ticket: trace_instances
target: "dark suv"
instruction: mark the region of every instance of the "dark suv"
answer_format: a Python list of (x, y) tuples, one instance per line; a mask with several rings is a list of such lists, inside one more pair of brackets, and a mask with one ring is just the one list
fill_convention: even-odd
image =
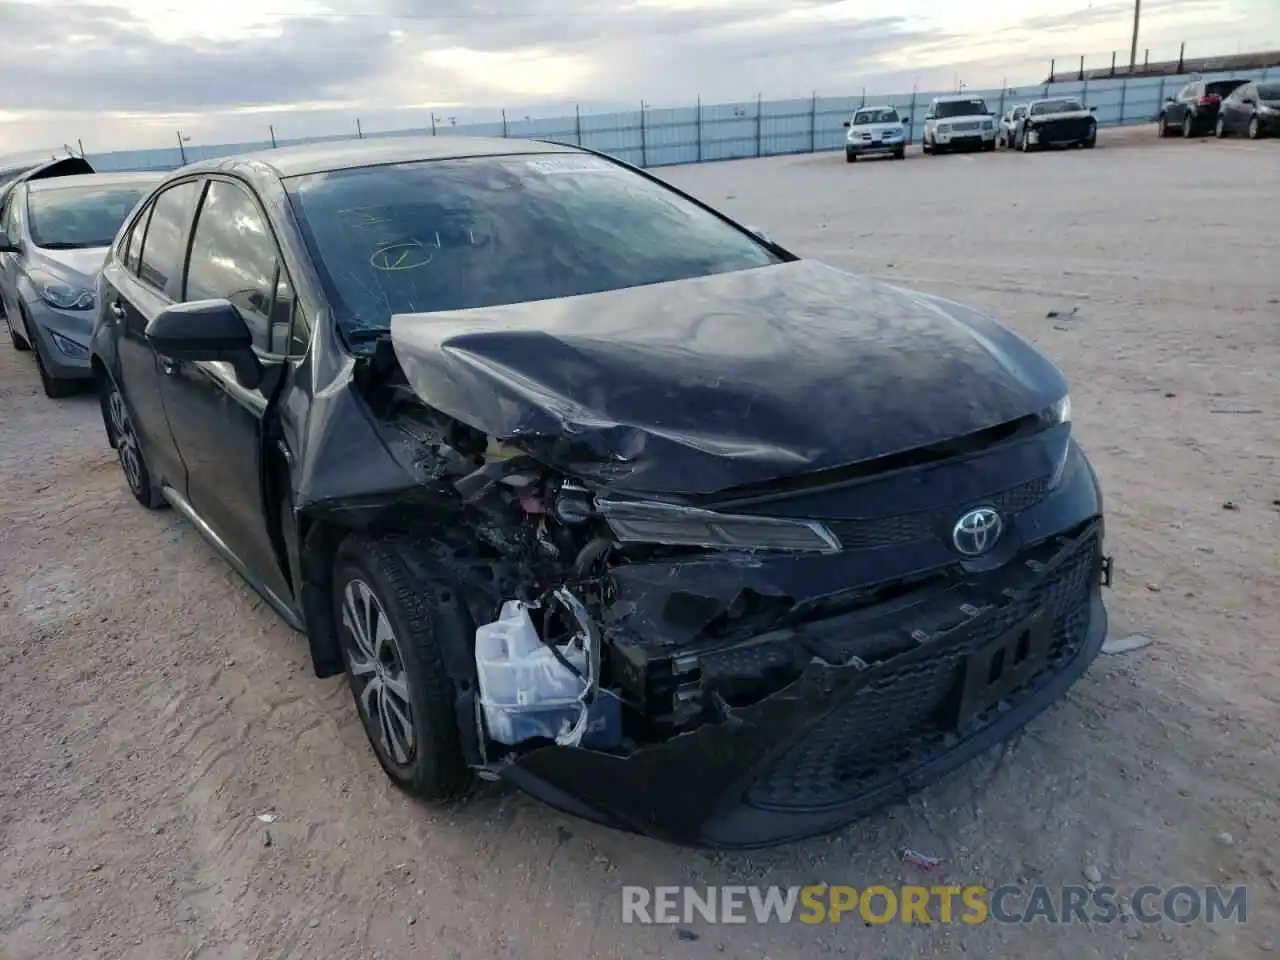
[(171, 504), (295, 627), (306, 632), (318, 676), (345, 672), (374, 753), (393, 782), (420, 798), (455, 798), (477, 777), (503, 778), (563, 810), (683, 843), (749, 847), (830, 830), (951, 769), (1014, 731), (1062, 695), (1098, 653), (1106, 631), (1102, 498), (1094, 473), (1074, 439), (1064, 376), (1027, 342), (973, 308), (806, 261), (652, 176), (603, 155), (544, 141), (443, 137), (319, 145), (201, 163), (172, 173), (126, 222), (100, 275), (92, 353), (107, 431), (134, 497), (147, 508)]
[(1180, 132), (1184, 138), (1205, 135), (1214, 130), (1222, 102), (1230, 93), (1247, 81), (1239, 79), (1212, 81), (1194, 81), (1184, 86), (1176, 96), (1167, 98), (1157, 120), (1159, 136), (1164, 137)]

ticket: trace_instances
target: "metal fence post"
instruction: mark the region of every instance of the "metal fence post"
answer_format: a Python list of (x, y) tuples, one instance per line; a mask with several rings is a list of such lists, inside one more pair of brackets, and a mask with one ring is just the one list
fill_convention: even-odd
[(1118, 112), (1117, 125), (1124, 125), (1125, 121), (1125, 110), (1127, 95), (1128, 78), (1124, 78), (1122, 82), (1120, 90), (1120, 96)]
[(504, 107), (501, 111), (502, 121), (502, 134), (503, 138), (508, 138), (508, 122)]
[(816, 131), (817, 109), (817, 96), (815, 90), (812, 95), (811, 103), (810, 122), (810, 153), (816, 152)]
[(762, 156), (762, 148), (761, 139), (762, 135), (761, 128), (762, 94), (757, 93), (757, 108), (755, 120), (756, 122), (756, 157)]
[(913, 84), (910, 109), (910, 118), (908, 138), (908, 143), (914, 143), (914, 130), (917, 108), (916, 102), (917, 100), (917, 92), (916, 85)]
[(700, 94), (697, 99), (696, 110), (696, 154), (697, 162), (702, 162), (703, 156), (702, 110)]
[(1082, 104), (1086, 109), (1088, 106), (1088, 80), (1086, 76), (1083, 82), (1082, 95)]
[(647, 167), (647, 144), (646, 121), (646, 106), (644, 100), (641, 101), (640, 118), (641, 152), (641, 167)]
[(1164, 107), (1165, 99), (1165, 89), (1166, 79), (1162, 74), (1160, 81), (1157, 98), (1157, 104), (1156, 119), (1158, 121)]
[(360, 118), (356, 117), (356, 124), (357, 134), (359, 139), (363, 139), (363, 135)]
[(180, 151), (181, 165), (185, 166), (187, 162), (182, 132), (178, 129), (177, 134), (177, 139)]
[(431, 113), (431, 133), (433, 137), (437, 135), (436, 126), (436, 118), (433, 110)]
[(269, 125), (269, 129), (271, 141), (273, 149), (277, 147), (277, 142), (275, 134), (273, 125)]
[(582, 144), (580, 105), (575, 104), (575, 136), (577, 145), (581, 146)]
[(1002, 78), (1002, 84), (1000, 96), (998, 112), (1001, 117), (1004, 113), (1004, 108), (1007, 86), (1007, 77)]

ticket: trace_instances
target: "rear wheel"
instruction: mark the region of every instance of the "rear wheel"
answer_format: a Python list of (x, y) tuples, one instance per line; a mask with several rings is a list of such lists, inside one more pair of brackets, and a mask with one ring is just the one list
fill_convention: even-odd
[(335, 559), (333, 609), (351, 691), (373, 750), (388, 777), (401, 789), (425, 800), (442, 801), (455, 798), (469, 790), (474, 779), (463, 758), (455, 710), (455, 688), (445, 669), (443, 651), (447, 643), (470, 651), (474, 629), (459, 600), (456, 590), (419, 555), (411, 568), (401, 551), (411, 549), (390, 538), (352, 534), (340, 545)]
[(1182, 125), (1182, 135), (1185, 140), (1193, 137), (1194, 131), (1193, 119), (1189, 112), (1184, 118)]
[(1226, 138), (1228, 134), (1223, 116), (1219, 115), (1215, 124), (1215, 136), (1220, 139)]
[(127, 483), (131, 493), (140, 504), (149, 509), (158, 509), (166, 504), (147, 467), (125, 399), (113, 381), (103, 374), (99, 385), (105, 392), (103, 404), (107, 419), (107, 426)]

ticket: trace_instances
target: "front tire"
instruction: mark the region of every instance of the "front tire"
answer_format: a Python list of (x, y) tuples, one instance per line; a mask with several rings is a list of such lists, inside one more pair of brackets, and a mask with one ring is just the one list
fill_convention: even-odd
[(857, 154), (852, 150), (846, 149), (845, 157), (847, 163), (852, 163), (856, 162), (857, 158)]
[(473, 784), (473, 775), (464, 762), (455, 710), (455, 686), (445, 669), (444, 650), (446, 643), (470, 652), (475, 631), (451, 584), (419, 555), (411, 568), (404, 553), (413, 548), (395, 538), (351, 534), (340, 546), (335, 556), (333, 610), (349, 684), (362, 723), (378, 761), (394, 784), (409, 794), (430, 801), (447, 801), (465, 794)]
[(1182, 125), (1182, 137), (1185, 139), (1189, 139), (1193, 137), (1194, 133), (1194, 128), (1192, 116), (1189, 112), (1184, 118)]
[(104, 392), (102, 403), (107, 422), (108, 433), (115, 450), (131, 494), (145, 508), (154, 510), (168, 505), (153, 479), (143, 455), (126, 401), (114, 382), (103, 373), (100, 385)]
[(1250, 119), (1247, 130), (1249, 140), (1257, 140), (1261, 138), (1261, 128), (1257, 117), (1253, 115)]
[(28, 341), (14, 329), (11, 318), (6, 313), (5, 320), (11, 345), (15, 351), (22, 352), (30, 351), (31, 347)]
[(1225, 123), (1223, 118), (1220, 114), (1215, 123), (1215, 136), (1219, 139), (1225, 139), (1228, 135)]
[(33, 346), (39, 375), (44, 392), (47, 397), (53, 399), (61, 399), (75, 394), (78, 390), (80, 385), (78, 381), (59, 378), (51, 374), (45, 362), (42, 350), (38, 342)]

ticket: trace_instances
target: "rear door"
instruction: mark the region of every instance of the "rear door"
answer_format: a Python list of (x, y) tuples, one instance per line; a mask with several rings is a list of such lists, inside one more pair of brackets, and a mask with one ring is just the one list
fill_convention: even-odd
[(182, 295), (183, 300), (225, 299), (235, 304), (253, 332), (255, 352), (268, 372), (261, 387), (251, 388), (239, 382), (231, 365), (223, 361), (179, 362), (160, 356), (162, 396), (177, 447), (187, 468), (186, 496), (193, 508), (258, 582), (287, 604), (293, 597), (272, 532), (275, 502), (268, 507), (265, 457), (267, 412), (289, 363), (291, 327), (297, 312), (293, 290), (267, 219), (251, 188), (236, 179), (211, 177), (194, 223)]
[(186, 495), (186, 469), (175, 445), (161, 398), (156, 356), (146, 337), (146, 325), (174, 300), (173, 291), (178, 288), (190, 225), (203, 181), (196, 177), (166, 188), (141, 210), (131, 226), (128, 240), (123, 246), (123, 260), (111, 259), (103, 270), (100, 290), (105, 310), (104, 321), (116, 327), (112, 337), (117, 349), (117, 383), (129, 405), (133, 424), (154, 479)]

